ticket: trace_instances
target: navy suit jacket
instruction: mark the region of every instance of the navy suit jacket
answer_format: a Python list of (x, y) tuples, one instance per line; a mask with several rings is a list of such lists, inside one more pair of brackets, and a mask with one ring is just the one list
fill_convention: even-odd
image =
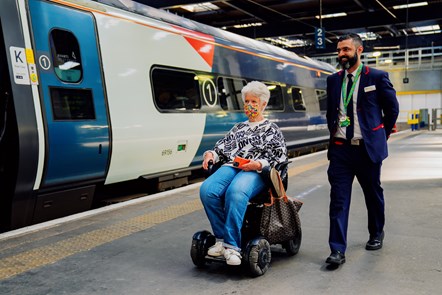
[[(370, 159), (375, 163), (381, 162), (388, 156), (387, 141), (397, 119), (399, 112), (399, 106), (393, 86), (389, 79), (387, 72), (363, 66), (360, 78), (359, 87), (357, 95), (357, 114), (363, 139)], [(327, 77), (327, 121), (331, 141), (337, 130), (339, 108), (340, 104), (342, 83), (346, 73), (342, 70)]]

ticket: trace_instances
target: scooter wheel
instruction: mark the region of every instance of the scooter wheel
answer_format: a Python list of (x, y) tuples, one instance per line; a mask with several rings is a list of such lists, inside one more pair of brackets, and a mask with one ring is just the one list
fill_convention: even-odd
[(271, 259), (271, 251), (269, 242), (263, 238), (259, 238), (256, 242), (250, 243), (246, 250), (245, 257), (245, 261), (248, 265), (250, 272), (253, 277), (261, 276), (268, 270)]
[(293, 256), (296, 255), (299, 251), (301, 244), (302, 236), (302, 232), (300, 231), (297, 236), (293, 239), (282, 243), (282, 246), (286, 251), (289, 256)]
[(207, 255), (208, 248), (215, 244), (216, 238), (210, 232), (203, 230), (205, 231), (200, 231), (194, 234), (192, 240), (190, 255), (193, 262), (197, 267), (201, 267), (205, 266), (206, 262), (205, 256)]

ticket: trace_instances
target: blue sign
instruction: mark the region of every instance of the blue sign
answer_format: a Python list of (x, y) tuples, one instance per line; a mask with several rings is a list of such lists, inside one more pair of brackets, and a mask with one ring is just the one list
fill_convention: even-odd
[(325, 30), (322, 28), (315, 28), (315, 43), (316, 49), (325, 49)]

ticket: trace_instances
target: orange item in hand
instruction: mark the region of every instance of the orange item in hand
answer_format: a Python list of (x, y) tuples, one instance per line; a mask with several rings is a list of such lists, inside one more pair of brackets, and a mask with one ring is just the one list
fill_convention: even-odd
[(239, 168), (241, 168), (241, 166), (250, 162), (250, 159), (246, 159), (239, 157), (235, 157), (234, 161), (233, 162), (233, 166)]

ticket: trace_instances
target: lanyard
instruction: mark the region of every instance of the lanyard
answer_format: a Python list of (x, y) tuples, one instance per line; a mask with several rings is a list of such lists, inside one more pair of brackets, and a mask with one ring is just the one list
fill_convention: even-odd
[(354, 78), (353, 84), (347, 97), (347, 80), (349, 79), (344, 79), (342, 85), (341, 93), (342, 93), (344, 109), (344, 115), (347, 111), (347, 107), (353, 95), (354, 90), (361, 73), (363, 64), (362, 66), (362, 63), (358, 68), (356, 74)]

